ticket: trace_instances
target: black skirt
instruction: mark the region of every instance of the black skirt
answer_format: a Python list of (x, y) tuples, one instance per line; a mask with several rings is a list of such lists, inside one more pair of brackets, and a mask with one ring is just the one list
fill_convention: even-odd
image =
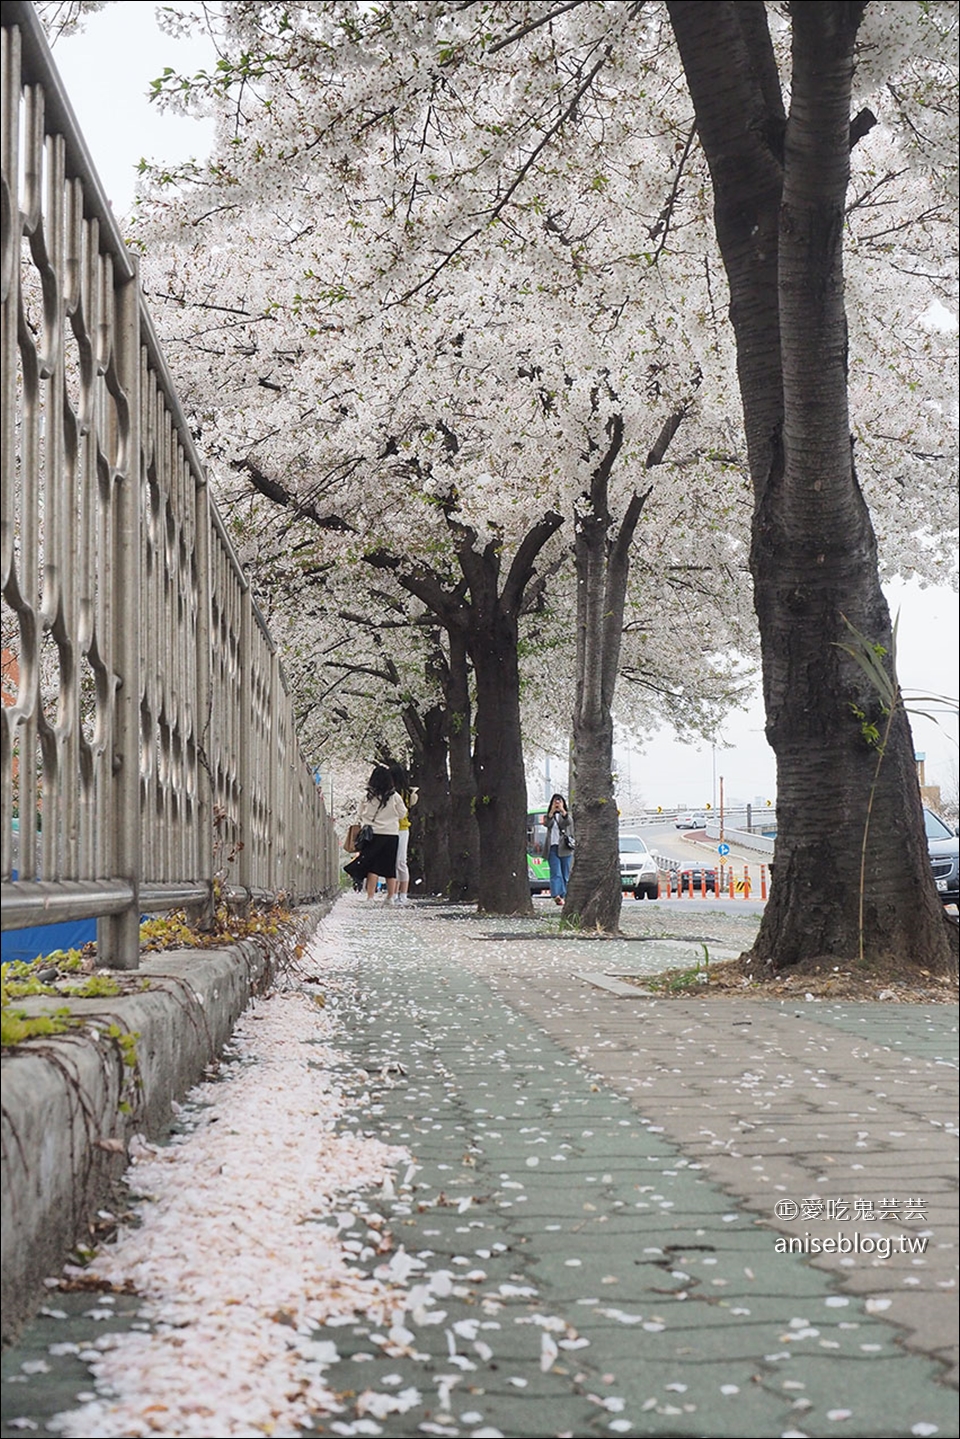
[(345, 867), (346, 872), (358, 879), (371, 873), (386, 879), (396, 878), (396, 863), (399, 839), (398, 835), (374, 834), (370, 843), (364, 846), (356, 858)]

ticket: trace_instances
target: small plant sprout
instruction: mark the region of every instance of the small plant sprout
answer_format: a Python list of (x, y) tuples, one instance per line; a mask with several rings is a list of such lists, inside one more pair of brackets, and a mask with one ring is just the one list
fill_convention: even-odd
[(869, 792), (861, 846), (859, 885), (858, 942), (860, 963), (864, 958), (864, 914), (866, 859), (871, 816), (881, 767), (894, 718), (899, 707), (909, 714), (917, 714), (939, 724), (938, 716), (923, 705), (955, 712), (957, 700), (938, 694), (928, 695), (901, 691), (896, 675), (896, 653), (899, 612), (892, 625), (890, 650), (878, 643), (870, 641), (842, 612), (841, 617), (850, 635), (848, 642), (835, 642), (836, 646), (850, 657), (865, 675), (878, 696), (881, 715), (885, 720), (882, 731), (877, 723), (871, 720), (861, 706), (851, 703), (850, 708), (860, 725), (861, 733), (866, 743), (877, 751), (877, 760)]

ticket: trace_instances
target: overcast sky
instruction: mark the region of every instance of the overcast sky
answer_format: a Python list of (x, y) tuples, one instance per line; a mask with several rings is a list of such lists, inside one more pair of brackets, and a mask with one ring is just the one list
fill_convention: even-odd
[[(173, 40), (161, 33), (154, 22), (154, 6), (134, 0), (118, 0), (89, 17), (84, 34), (59, 41), (53, 52), (104, 188), (120, 217), (132, 204), (138, 160), (142, 157), (170, 162), (206, 152), (212, 131), (211, 124), (161, 113), (148, 102), (149, 84), (168, 65), (176, 69), (209, 68), (212, 54), (203, 42)], [(680, 745), (668, 729), (640, 747), (619, 748), (617, 758), (625, 800), (664, 807), (702, 807), (715, 798), (715, 778), (724, 777), (726, 796), (748, 801), (775, 796), (775, 763), (763, 733), (763, 710), (758, 696), (750, 710), (731, 713), (712, 744)], [(958, 599), (951, 590), (910, 584), (886, 587), (892, 613), (900, 612), (899, 669), (904, 690), (958, 696)], [(927, 782), (956, 783), (958, 721), (955, 709), (935, 725), (919, 717), (913, 720), (916, 749), (926, 754)], [(566, 762), (559, 755), (551, 761), (550, 778), (554, 786), (566, 785)], [(541, 765), (541, 775), (531, 777), (532, 799), (546, 781), (542, 756), (530, 755), (531, 766)], [(690, 635), (691, 649), (701, 642), (697, 634)]]

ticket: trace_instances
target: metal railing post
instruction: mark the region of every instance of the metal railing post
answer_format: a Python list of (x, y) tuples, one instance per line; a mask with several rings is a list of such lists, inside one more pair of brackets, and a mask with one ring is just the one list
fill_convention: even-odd
[(140, 384), (139, 280), (136, 273), (116, 291), (114, 345), (117, 374), (126, 399), (126, 414), (118, 417), (117, 456), (108, 515), (115, 593), (111, 596), (110, 647), (114, 667), (113, 746), (111, 759), (112, 781), (104, 800), (111, 818), (103, 836), (107, 853), (106, 875), (123, 879), (133, 888), (131, 904), (121, 912), (103, 917), (96, 923), (100, 964), (119, 970), (139, 968), (139, 914), (142, 847), (139, 752), (141, 679), (140, 668)]
[(238, 736), (239, 760), (238, 830), (241, 846), (238, 861), (238, 876), (240, 885), (249, 895), (255, 886), (256, 846), (254, 776), (251, 760), (252, 739), (257, 720), (257, 668), (253, 662), (252, 645), (256, 628), (253, 616), (251, 596), (247, 588), (241, 596), (239, 674), (236, 696), (239, 713)]
[(197, 663), (196, 684), (197, 805), (196, 824), (199, 846), (197, 879), (206, 886), (206, 900), (188, 911), (202, 929), (212, 925), (214, 916), (213, 879), (216, 826), (214, 782), (212, 767), (211, 729), (213, 718), (213, 675), (212, 534), (211, 498), (208, 484), (198, 487), (197, 511), (196, 558), (199, 588), (196, 642)]

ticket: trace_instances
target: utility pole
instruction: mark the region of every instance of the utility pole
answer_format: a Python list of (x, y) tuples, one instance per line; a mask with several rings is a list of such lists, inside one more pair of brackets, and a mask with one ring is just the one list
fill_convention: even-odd
[(722, 891), (724, 885), (724, 877), (725, 869), (723, 847), (725, 843), (724, 832), (724, 779), (720, 775), (719, 782), (719, 845), (721, 853), (719, 877), (719, 886)]

